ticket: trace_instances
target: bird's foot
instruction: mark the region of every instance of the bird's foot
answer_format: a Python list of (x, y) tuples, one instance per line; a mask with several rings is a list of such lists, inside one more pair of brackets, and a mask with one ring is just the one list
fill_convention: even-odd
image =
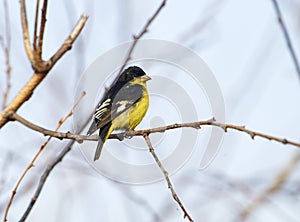
[(124, 134), (125, 138), (130, 139), (133, 137), (134, 131), (135, 130), (127, 130)]

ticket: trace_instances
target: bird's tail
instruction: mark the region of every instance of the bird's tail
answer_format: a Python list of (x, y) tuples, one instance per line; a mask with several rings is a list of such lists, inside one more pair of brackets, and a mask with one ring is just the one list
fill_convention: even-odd
[(110, 123), (104, 126), (105, 127), (100, 128), (99, 134), (99, 138), (95, 154), (94, 159), (94, 161), (98, 160), (101, 154), (102, 149), (105, 142), (110, 135), (112, 131), (113, 130), (109, 128), (111, 128), (111, 124)]
[(94, 159), (94, 161), (98, 160), (100, 156), (104, 142), (103, 143), (102, 139), (99, 138), (95, 154)]
[(97, 130), (97, 124), (98, 126), (97, 121), (93, 120), (93, 121), (88, 131), (87, 130), (87, 135), (91, 135), (92, 134)]

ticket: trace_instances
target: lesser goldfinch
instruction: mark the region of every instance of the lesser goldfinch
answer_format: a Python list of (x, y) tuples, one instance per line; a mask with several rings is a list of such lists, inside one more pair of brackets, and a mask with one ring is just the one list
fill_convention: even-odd
[(136, 66), (132, 66), (123, 71), (115, 83), (105, 94), (103, 98), (96, 108), (93, 117), (93, 121), (86, 135), (90, 135), (98, 129), (99, 129), (99, 138), (94, 158), (94, 161), (98, 160), (100, 156), (103, 145), (114, 130), (134, 130), (137, 125), (142, 121), (147, 111), (149, 104), (149, 99), (146, 82), (151, 79), (142, 69)]

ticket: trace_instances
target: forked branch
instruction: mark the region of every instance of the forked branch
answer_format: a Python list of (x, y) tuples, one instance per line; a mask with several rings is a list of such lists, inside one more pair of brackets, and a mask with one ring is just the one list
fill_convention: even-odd
[[(58, 50), (48, 61), (44, 61), (40, 62), (35, 59), (34, 53), (37, 53), (31, 47), (30, 39), (29, 35), (27, 19), (25, 3), (25, 0), (21, 0), (21, 17), (23, 32), (23, 36), (25, 48), (27, 54), (30, 61), (35, 72), (33, 75), (19, 92), (13, 100), (3, 111), (0, 115), (0, 128), (2, 128), (8, 121), (7, 117), (9, 112), (16, 112), (31, 96), (36, 88), (46, 76), (46, 75), (53, 67), (58, 60), (69, 50), (70, 50), (72, 45), (79, 35), (85, 24), (88, 18), (88, 15), (83, 14), (69, 36)], [(46, 20), (42, 18), (40, 28), (44, 29), (45, 24)], [(42, 14), (44, 18), (45, 16), (47, 1), (44, 1), (44, 5), (43, 8), (45, 8)], [(42, 48), (42, 39), (40, 39), (38, 48)], [(43, 34), (43, 32), (39, 34)]]

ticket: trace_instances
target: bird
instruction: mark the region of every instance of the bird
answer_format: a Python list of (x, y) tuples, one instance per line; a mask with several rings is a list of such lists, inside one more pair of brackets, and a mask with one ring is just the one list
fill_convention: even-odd
[(149, 107), (149, 97), (146, 82), (151, 79), (143, 70), (143, 69), (137, 66), (131, 66), (125, 69), (114, 83), (105, 93), (102, 99), (96, 107), (93, 116), (93, 120), (91, 125), (87, 132), (87, 135), (92, 135), (95, 131), (99, 129), (99, 139), (94, 157), (94, 161), (99, 159), (104, 144), (114, 130), (121, 130), (125, 131), (134, 130), (137, 125), (142, 121)]

